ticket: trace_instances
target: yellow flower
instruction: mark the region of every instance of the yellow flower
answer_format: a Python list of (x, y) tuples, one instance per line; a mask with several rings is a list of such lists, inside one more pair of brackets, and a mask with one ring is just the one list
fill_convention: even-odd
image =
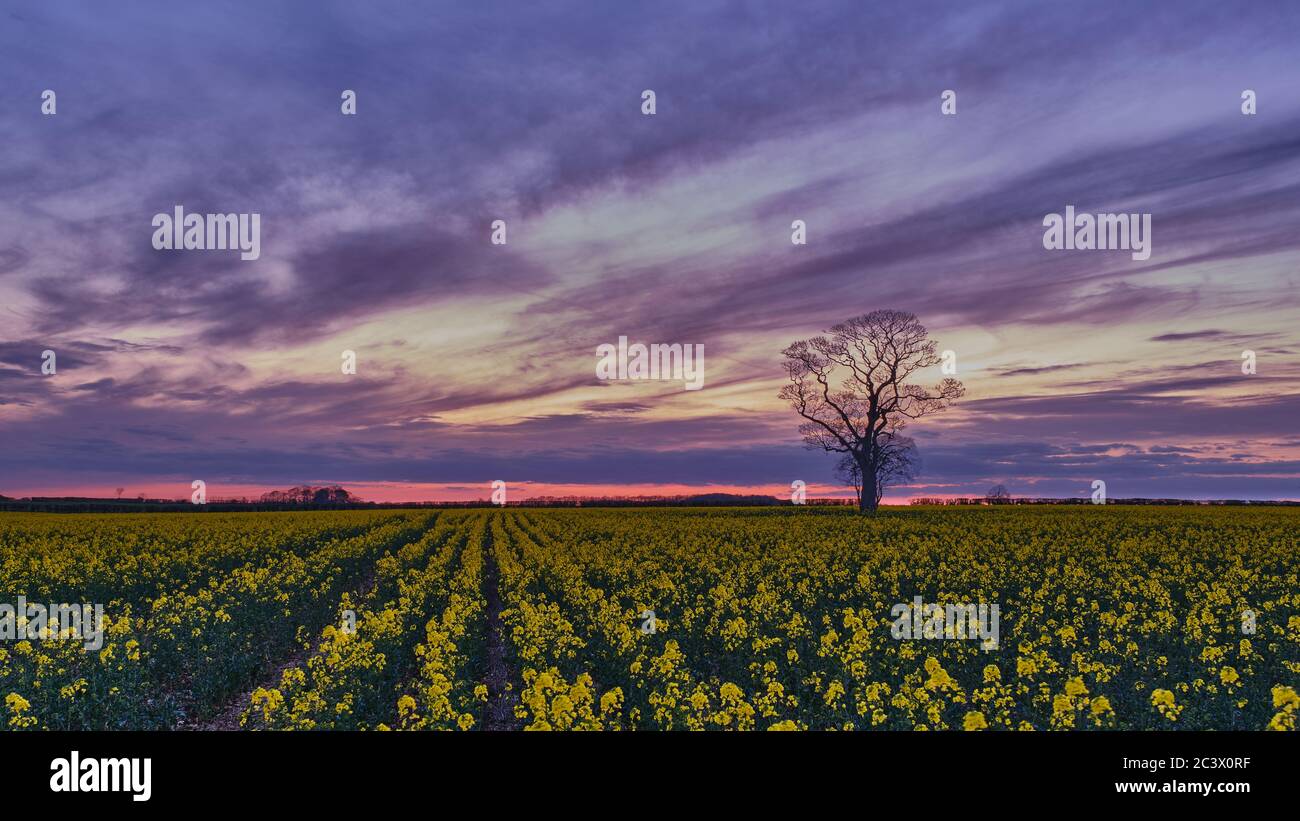
[(601, 696), (600, 703), (600, 710), (603, 715), (620, 710), (623, 702), (623, 694), (621, 688), (614, 688)]
[(5, 701), (8, 708), (14, 712), (22, 712), (30, 708), (30, 703), (19, 694), (11, 692), (6, 696)]
[(1176, 721), (1183, 709), (1181, 705), (1176, 705), (1174, 694), (1170, 691), (1166, 689), (1157, 689), (1152, 692), (1151, 703), (1162, 716), (1171, 721)]
[(19, 694), (12, 692), (5, 697), (5, 702), (11, 714), (8, 724), (13, 729), (29, 729), (36, 726), (39, 721), (34, 717), (26, 714), (31, 706), (29, 702)]
[(987, 721), (983, 713), (976, 711), (971, 711), (965, 714), (963, 722), (963, 728), (967, 731), (976, 731), (986, 729), (988, 726)]
[(1273, 704), (1274, 708), (1282, 708), (1290, 710), (1300, 710), (1300, 697), (1292, 687), (1279, 685), (1272, 688)]
[(841, 682), (834, 680), (829, 685), (823, 697), (824, 702), (828, 705), (832, 705), (837, 701), (845, 694), (845, 690)]

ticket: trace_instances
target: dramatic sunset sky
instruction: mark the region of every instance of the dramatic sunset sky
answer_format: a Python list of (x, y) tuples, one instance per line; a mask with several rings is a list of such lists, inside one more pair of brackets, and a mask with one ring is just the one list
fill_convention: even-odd
[[(883, 307), (913, 311), (956, 360), (968, 394), (952, 410), (910, 426), (925, 465), (919, 481), (888, 496), (981, 494), (996, 482), (1018, 495), (1083, 496), (1102, 478), (1111, 496), (1300, 499), (1300, 4), (1122, 3), (766, 3), (12, 3), (0, 8), (0, 495), (187, 496), (196, 477), (218, 498), (307, 483), (339, 483), (372, 500), (481, 498), (502, 478), (515, 493), (787, 492), (793, 479), (829, 493), (834, 457), (802, 448), (794, 414), (779, 401), (782, 347), (846, 318)], [(192, 212), (260, 212), (262, 258), (241, 262), (237, 253), (154, 251), (151, 218), (180, 204)], [(595, 347), (618, 339), (705, 345), (705, 386), (597, 381)], [(1042, 218), (1064, 210), (1152, 213), (1154, 253), (1044, 251)], [(508, 221), (508, 246), (489, 244), (490, 222)], [(358, 116), (340, 114), (341, 90), (357, 90)], [(1242, 116), (1241, 90), (1258, 92), (1258, 115)], [(808, 222), (808, 245), (790, 244), (792, 220)], [(342, 350), (358, 352), (358, 375), (340, 374)], [(942, 90), (957, 91), (957, 116), (940, 114)], [(41, 375), (42, 350), (57, 352), (58, 374)], [(57, 115), (40, 113), (42, 90), (57, 92)], [(657, 114), (641, 115), (642, 90), (657, 92)], [(1244, 349), (1258, 355), (1257, 374), (1241, 374)]]

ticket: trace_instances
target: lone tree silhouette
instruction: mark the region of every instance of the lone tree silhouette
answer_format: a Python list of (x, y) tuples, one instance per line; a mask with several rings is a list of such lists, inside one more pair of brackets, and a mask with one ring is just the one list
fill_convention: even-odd
[(930, 389), (907, 383), (917, 371), (939, 364), (935, 343), (912, 313), (880, 309), (833, 326), (821, 336), (795, 342), (783, 351), (789, 382), (779, 393), (805, 421), (798, 428), (807, 447), (846, 454), (855, 462), (862, 478), (858, 504), (861, 512), (875, 512), (879, 503), (882, 472), (890, 461), (890, 452), (903, 428), (911, 421), (945, 409), (965, 392), (960, 381), (947, 377)]

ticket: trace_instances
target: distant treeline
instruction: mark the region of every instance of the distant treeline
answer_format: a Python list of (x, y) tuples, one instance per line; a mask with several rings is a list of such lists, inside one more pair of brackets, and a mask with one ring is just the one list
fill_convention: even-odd
[(357, 509), (381, 507), (396, 507), (402, 505), (379, 505), (368, 503), (279, 503), (244, 500), (212, 500), (203, 505), (196, 505), (186, 500), (164, 499), (122, 499), (67, 497), (33, 497), (20, 499), (10, 499), (0, 498), (0, 511), (129, 513), (156, 512), (227, 512), (231, 511)]
[[(698, 506), (717, 507), (740, 506), (752, 507), (759, 506), (788, 506), (792, 504), (789, 500), (767, 495), (748, 495), (715, 493), (680, 496), (589, 497), (531, 497), (507, 506), (542, 507), (580, 507), (587, 506), (610, 507), (667, 507)], [(857, 505), (854, 499), (827, 498), (823, 499), (808, 499), (806, 505)]]
[[(0, 498), (0, 511), (72, 513), (135, 513), (277, 511), (368, 509), (484, 508), (495, 506), (487, 499), (465, 501), (381, 503), (356, 501), (306, 501), (299, 495), (295, 501), (271, 501), (277, 497), (268, 493), (257, 500), (239, 499), (212, 499), (205, 505), (196, 505), (186, 500), (164, 499), (121, 499), (74, 497), (38, 497), (18, 499)], [(508, 507), (750, 507), (793, 506), (789, 500), (766, 495), (701, 494), (690, 496), (579, 497), (535, 497), (506, 503)], [(1007, 498), (968, 497), (964, 498), (919, 498), (911, 500), (910, 505), (972, 506), (983, 505), (1082, 505), (1092, 503), (1089, 498)], [(1221, 505), (1232, 506), (1269, 505), (1288, 506), (1300, 504), (1294, 501), (1112, 498), (1106, 504), (1141, 505)], [(809, 499), (805, 506), (856, 506), (855, 500), (839, 498)]]
[[(1092, 504), (1091, 498), (1012, 497), (964, 497), (960, 498), (915, 498), (911, 500), (910, 505), (1055, 505)], [(1257, 505), (1288, 506), (1300, 504), (1296, 501), (1274, 500), (1199, 500), (1144, 498), (1108, 498), (1105, 504), (1118, 505), (1225, 505), (1234, 506)]]
[[(0, 498), (0, 510), (38, 512), (135, 512), (213, 512), (311, 510), (456, 508), (492, 507), (490, 500), (384, 503), (359, 501), (343, 492), (321, 495), (294, 490), (286, 493), (277, 492), (265, 494), (256, 500), (211, 498), (205, 505), (195, 505), (187, 500), (165, 499), (121, 499), (74, 497), (36, 497), (20, 499)], [(683, 506), (740, 507), (789, 506), (791, 501), (764, 495), (719, 494), (680, 496), (592, 497), (534, 497), (506, 503), (510, 507), (679, 507)], [(830, 506), (855, 505), (854, 499), (807, 499), (809, 506)]]

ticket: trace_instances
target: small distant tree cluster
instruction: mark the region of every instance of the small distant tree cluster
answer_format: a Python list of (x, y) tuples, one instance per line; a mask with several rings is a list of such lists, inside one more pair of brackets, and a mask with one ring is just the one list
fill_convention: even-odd
[(260, 498), (261, 503), (286, 504), (329, 504), (354, 503), (362, 501), (342, 487), (336, 485), (320, 487), (306, 486), (298, 486), (285, 491), (273, 491), (263, 494)]

